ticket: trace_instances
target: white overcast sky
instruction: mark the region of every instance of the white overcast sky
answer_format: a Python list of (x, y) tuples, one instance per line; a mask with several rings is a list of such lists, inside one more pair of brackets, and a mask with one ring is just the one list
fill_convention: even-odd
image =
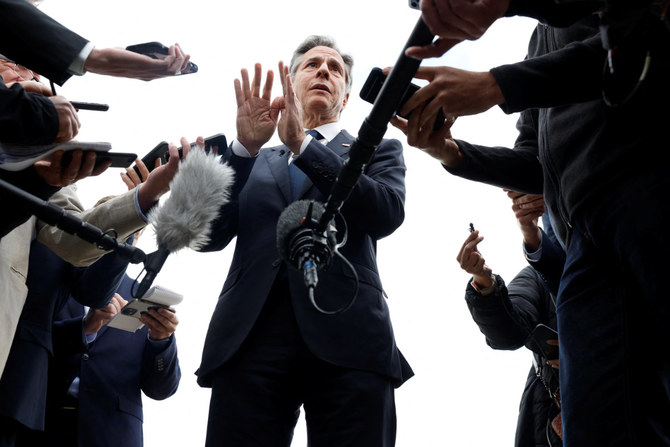
[[(276, 71), (278, 60), (288, 62), (295, 46), (311, 33), (333, 35), (342, 50), (353, 55), (355, 63), (352, 95), (341, 122), (354, 136), (372, 107), (359, 98), (360, 89), (372, 67), (393, 65), (421, 14), (402, 0), (344, 0), (325, 2), (316, 0), (215, 2), (208, 0), (173, 1), (169, 0), (46, 0), (39, 8), (101, 47), (122, 46), (156, 40), (168, 45), (178, 41), (200, 69), (197, 74), (149, 82), (88, 75), (70, 80), (58, 91), (70, 100), (108, 103), (109, 112), (81, 111), (80, 141), (110, 141), (114, 151), (145, 154), (159, 142), (225, 133), (229, 141), (235, 138), (235, 105), (233, 82), (242, 67), (251, 69), (256, 61)], [(533, 357), (528, 350), (496, 352), (490, 349), (469, 314), (463, 296), (468, 277), (454, 260), (472, 221), (486, 239), (480, 246), (490, 266), (508, 281), (526, 264), (521, 253), (521, 239), (509, 200), (501, 190), (452, 177), (434, 160), (407, 145), (403, 135), (390, 125), (385, 137), (400, 139), (405, 145), (407, 199), (405, 222), (394, 234), (378, 243), (378, 260), (398, 345), (417, 374), (396, 391), (399, 447), (512, 445), (519, 402)], [(210, 389), (199, 388), (195, 376), (211, 312), (227, 273), (234, 245), (221, 252), (200, 255), (187, 249), (170, 256), (155, 283), (184, 294), (184, 301), (177, 308), (181, 323), (176, 331), (183, 379), (175, 396), (158, 403), (144, 397), (146, 447), (204, 445)], [(462, 43), (440, 59), (427, 60), (424, 65), (449, 65), (471, 70), (482, 70), (523, 59), (534, 20), (515, 18), (501, 20), (478, 41)], [(511, 146), (516, 138), (515, 116), (506, 116), (497, 108), (476, 117), (459, 118), (452, 131), (455, 137), (482, 144)], [(104, 195), (126, 191), (117, 169), (110, 169), (99, 177), (79, 181), (79, 193), (87, 207)], [(146, 231), (139, 246), (148, 253), (156, 248), (152, 232)], [(296, 429), (293, 446), (307, 445), (302, 419)], [(279, 95), (282, 86), (276, 81), (273, 96)], [(128, 271), (135, 276), (140, 268), (134, 264)]]

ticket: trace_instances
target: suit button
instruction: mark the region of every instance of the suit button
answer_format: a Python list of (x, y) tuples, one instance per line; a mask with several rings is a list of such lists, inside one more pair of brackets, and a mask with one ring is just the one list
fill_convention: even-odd
[(89, 354), (85, 353), (83, 354), (82, 355), (82, 360), (86, 361), (87, 360), (89, 359)]

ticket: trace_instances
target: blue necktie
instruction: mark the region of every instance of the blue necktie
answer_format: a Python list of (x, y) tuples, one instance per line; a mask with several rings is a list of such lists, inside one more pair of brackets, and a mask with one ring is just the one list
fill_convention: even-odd
[[(289, 165), (289, 170), (290, 182), (291, 188), (292, 200), (296, 200), (306, 177), (305, 173), (299, 168), (295, 164), (293, 160)], [(307, 135), (311, 135), (314, 139), (319, 140), (324, 138), (318, 131), (312, 129), (305, 132)]]

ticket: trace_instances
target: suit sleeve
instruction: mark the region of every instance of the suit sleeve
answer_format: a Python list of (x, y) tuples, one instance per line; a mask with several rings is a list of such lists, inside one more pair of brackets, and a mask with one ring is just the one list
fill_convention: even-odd
[[(29, 168), (21, 171), (8, 171), (0, 170), (0, 178), (5, 181), (45, 201), (60, 188), (52, 187), (45, 182), (37, 174), (33, 166)], [(22, 210), (22, 203), (20, 198), (16, 198), (3, 191), (0, 195), (0, 209), (5, 210), (0, 220), (0, 238), (4, 237), (13, 229), (27, 221), (30, 217), (31, 213)]]
[[(401, 225), (404, 219), (405, 185), (404, 181), (406, 168), (404, 162), (401, 143), (396, 139), (382, 141), (375, 151), (370, 162), (365, 165), (364, 170), (342, 207), (342, 211), (346, 218), (348, 225), (355, 225), (376, 240), (389, 235)], [(295, 162), (308, 176), (321, 193), (328, 197), (345, 160), (326, 146), (313, 140)]]
[(239, 210), (239, 194), (246, 183), (249, 177), (250, 172), (254, 165), (256, 158), (239, 157), (233, 153), (232, 146), (229, 146), (221, 158), (222, 162), (226, 162), (234, 169), (235, 173), (234, 182), (231, 190), (229, 202), (223, 206), (217, 218), (212, 222), (210, 234), (210, 241), (203, 247), (198, 250), (205, 252), (221, 250), (227, 246), (237, 234), (237, 230)]
[(540, 276), (548, 289), (551, 293), (557, 296), (561, 277), (566, 257), (565, 252), (555, 238), (553, 238), (542, 229), (541, 251), (541, 255), (537, 258), (526, 257), (530, 266), (534, 268)]
[[(73, 214), (79, 218), (105, 231), (111, 229), (116, 230), (118, 240), (123, 241), (147, 224), (138, 213), (135, 203), (135, 190), (129, 191), (95, 207), (85, 210), (77, 195), (75, 186), (70, 186), (62, 189), (51, 197), (50, 202)], [(37, 222), (38, 239), (68, 262), (76, 266), (88, 266), (102, 257), (106, 253), (94, 244), (66, 232), (56, 227), (48, 225), (41, 221)]]
[(553, 302), (534, 271), (531, 267), (524, 267), (506, 288), (501, 276), (496, 276), (498, 290), (490, 295), (482, 296), (468, 283), (466, 290), (465, 299), (473, 319), (486, 338), (487, 344), (494, 349), (507, 350), (514, 350), (523, 346), (535, 326), (540, 323), (546, 323), (552, 314), (551, 306)]
[(52, 102), (46, 96), (27, 92), (17, 83), (8, 88), (4, 83), (0, 82), (0, 142), (21, 145), (30, 145), (49, 144), (54, 142), (58, 133), (59, 121), (56, 109)]
[(143, 355), (142, 375), (141, 386), (143, 392), (149, 397), (156, 400), (162, 400), (168, 398), (176, 392), (180, 381), (181, 373), (177, 353), (177, 349), (175, 335), (173, 334), (166, 342), (147, 339)]
[(71, 294), (79, 303), (94, 308), (101, 308), (107, 305), (112, 298), (125, 274), (129, 261), (114, 251), (108, 253), (88, 267), (81, 267), (76, 269), (73, 273), (73, 278)]
[(88, 42), (87, 40), (62, 25), (25, 0), (0, 0), (0, 53), (61, 85), (72, 75), (67, 70)]

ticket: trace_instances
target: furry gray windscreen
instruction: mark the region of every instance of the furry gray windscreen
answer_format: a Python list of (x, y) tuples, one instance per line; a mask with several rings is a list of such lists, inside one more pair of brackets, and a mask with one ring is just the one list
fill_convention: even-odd
[(212, 221), (217, 217), (221, 207), (229, 201), (231, 188), (235, 174), (234, 169), (226, 163), (221, 163), (216, 155), (211, 155), (198, 148), (193, 148), (182, 162), (170, 185), (169, 197), (159, 206), (154, 208), (148, 217), (154, 228), (158, 246), (166, 248), (171, 253), (186, 247), (197, 250), (208, 242)]

